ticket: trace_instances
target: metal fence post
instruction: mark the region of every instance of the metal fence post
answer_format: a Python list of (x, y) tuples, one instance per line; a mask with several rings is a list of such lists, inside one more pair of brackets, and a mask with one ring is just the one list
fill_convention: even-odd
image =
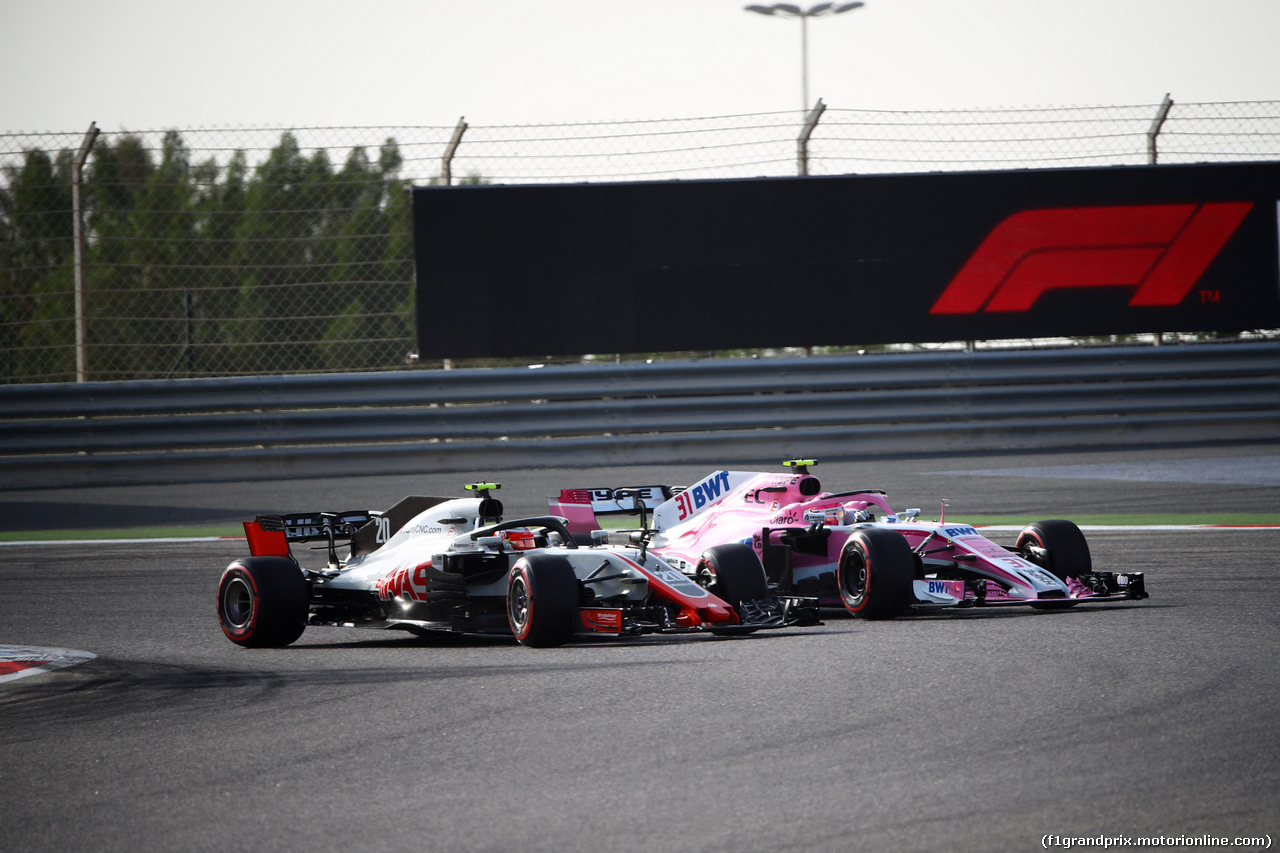
[(83, 167), (99, 132), (95, 122), (91, 122), (73, 162), (72, 176), (74, 281), (74, 302), (76, 349), (76, 372), (77, 382), (88, 381), (84, 272), (84, 213), (82, 199)]
[(1152, 165), (1158, 164), (1157, 138), (1173, 104), (1170, 96), (1167, 92), (1147, 135), (1148, 163)]
[(820, 97), (812, 108), (807, 114), (801, 132), (797, 140), (798, 174), (802, 176), (808, 175), (808, 142), (826, 106)]
[(465, 117), (460, 117), (459, 121), (455, 128), (451, 139), (442, 158), (442, 170), (441, 181), (443, 185), (447, 186), (451, 185), (452, 172), (451, 168), (452, 160), (464, 134), (468, 126), (465, 121)]
[[(1149, 165), (1156, 165), (1158, 161), (1158, 150), (1157, 146), (1158, 136), (1173, 104), (1170, 93), (1166, 93), (1147, 135), (1148, 161)], [(1157, 332), (1154, 337), (1153, 346), (1163, 346), (1163, 332)]]

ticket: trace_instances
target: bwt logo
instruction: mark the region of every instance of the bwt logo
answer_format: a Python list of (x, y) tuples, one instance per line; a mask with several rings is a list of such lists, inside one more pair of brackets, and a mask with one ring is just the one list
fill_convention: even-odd
[(1028, 310), (1042, 294), (1051, 289), (1126, 286), (1137, 288), (1128, 305), (1144, 307), (1177, 305), (1183, 300), (1252, 208), (1252, 202), (1040, 209), (1020, 212), (1005, 219), (992, 231), (930, 309), (930, 314), (970, 314), (980, 312), (1019, 312)]

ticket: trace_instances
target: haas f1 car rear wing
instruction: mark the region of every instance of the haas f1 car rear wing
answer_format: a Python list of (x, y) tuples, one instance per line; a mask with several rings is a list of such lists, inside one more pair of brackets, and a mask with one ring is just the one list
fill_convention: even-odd
[[(350, 557), (371, 553), (384, 545), (411, 519), (431, 507), (452, 499), (444, 497), (412, 496), (403, 499), (387, 510), (311, 511), (258, 516), (251, 522), (243, 522), (251, 554), (257, 556), (280, 556), (292, 558), (290, 545), (317, 542), (328, 548), (330, 565), (338, 563), (336, 549), (338, 545), (350, 545)], [(492, 515), (500, 519), (502, 510), (496, 499), (488, 499), (498, 506), (489, 508)]]

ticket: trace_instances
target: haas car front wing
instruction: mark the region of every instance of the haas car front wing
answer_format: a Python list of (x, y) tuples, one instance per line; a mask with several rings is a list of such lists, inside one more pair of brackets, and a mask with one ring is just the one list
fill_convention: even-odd
[[(820, 624), (816, 597), (778, 596), (767, 592), (763, 597), (725, 601), (664, 561), (645, 554), (644, 550), (602, 548), (598, 547), (582, 551), (608, 554), (597, 570), (579, 574), (587, 601), (579, 610), (578, 635), (599, 635), (618, 636), (630, 634), (711, 632), (717, 634), (750, 633), (759, 630)], [(646, 584), (648, 593), (643, 602), (618, 602), (617, 597), (603, 597), (597, 606), (591, 600), (609, 584), (636, 582), (641, 580)], [(630, 539), (631, 532), (613, 532), (609, 537), (616, 540)]]

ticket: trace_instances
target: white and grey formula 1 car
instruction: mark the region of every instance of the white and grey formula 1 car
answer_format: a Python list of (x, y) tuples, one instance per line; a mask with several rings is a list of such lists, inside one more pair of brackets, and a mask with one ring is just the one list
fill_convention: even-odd
[(1076, 524), (1062, 518), (1039, 521), (1023, 527), (1012, 548), (996, 544), (970, 525), (945, 521), (945, 508), (936, 522), (919, 518), (920, 509), (894, 511), (882, 490), (866, 489), (830, 493), (810, 471), (813, 460), (788, 460), (789, 473), (716, 471), (686, 489), (667, 486), (567, 489), (547, 499), (553, 513), (568, 518), (571, 532), (601, 527), (599, 516), (653, 512), (653, 529), (649, 533), (650, 549), (714, 592), (719, 579), (698, 557), (708, 547), (730, 543), (749, 545), (761, 559), (772, 588), (780, 594), (817, 596), (821, 606), (843, 607), (855, 616), (889, 618), (909, 610), (1025, 604), (1045, 609), (1071, 606), (1080, 602), (1131, 601), (1148, 598), (1142, 572), (1094, 571), (1088, 542)]
[[(647, 532), (573, 537), (562, 518), (550, 516), (503, 521), (501, 502), (489, 494), (498, 484), (468, 484), (476, 498), (407, 497), (385, 511), (315, 512), (260, 516), (244, 525), (251, 555), (232, 562), (222, 574), (217, 593), (218, 619), (228, 639), (243, 646), (284, 646), (296, 641), (309, 625), (402, 629), (419, 634), (446, 632), (512, 635), (525, 646), (560, 646), (576, 636), (627, 636), (651, 633), (709, 632), (719, 634), (749, 633), (759, 629), (817, 623), (816, 600), (771, 593), (759, 560), (747, 545), (709, 547), (700, 557), (721, 581), (713, 595), (649, 550)], [(292, 546), (314, 542), (328, 557), (323, 567), (307, 568), (295, 557)]]

